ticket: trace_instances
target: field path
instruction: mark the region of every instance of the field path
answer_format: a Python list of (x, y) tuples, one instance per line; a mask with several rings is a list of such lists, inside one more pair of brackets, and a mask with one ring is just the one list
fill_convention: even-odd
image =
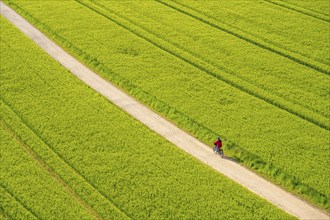
[(328, 215), (282, 189), (270, 182), (260, 177), (251, 171), (236, 163), (227, 159), (222, 159), (215, 155), (210, 147), (202, 143), (152, 111), (90, 70), (50, 40), (43, 34), (9, 7), (0, 1), (1, 14), (35, 42), (51, 56), (78, 78), (132, 116), (160, 135), (180, 148), (209, 166), (238, 183), (287, 212), (301, 219), (330, 219)]

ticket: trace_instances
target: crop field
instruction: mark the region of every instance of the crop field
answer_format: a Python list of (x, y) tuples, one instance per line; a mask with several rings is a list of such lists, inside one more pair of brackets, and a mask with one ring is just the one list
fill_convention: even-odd
[(225, 153), (291, 191), (330, 211), (330, 179), (330, 145), (329, 134), (330, 100), (329, 11), (329, 1), (317, 0), (312, 6), (306, 1), (285, 0), (235, 1), (209, 1), (205, 2), (188, 0), (124, 1), (95, 1), (91, 0), (61, 1), (4, 1), (56, 42), (99, 74), (209, 145), (218, 133), (225, 139)]
[(170, 218), (175, 219), (212, 218), (234, 219), (238, 218), (257, 219), (292, 219), (292, 217), (188, 155), (139, 123), (78, 80), (46, 54), (1, 16), (1, 50), (6, 52), (1, 56), (0, 81), (0, 131), (1, 145), (0, 156), (1, 160), (0, 173), (0, 213), (3, 218), (14, 219), (140, 219), (149, 218), (153, 219)]

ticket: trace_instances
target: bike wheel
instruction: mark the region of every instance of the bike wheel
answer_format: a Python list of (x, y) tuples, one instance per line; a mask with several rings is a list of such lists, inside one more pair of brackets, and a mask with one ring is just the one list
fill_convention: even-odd
[(216, 147), (213, 147), (213, 151), (216, 155), (217, 154), (217, 150)]
[(222, 159), (224, 157), (224, 153), (222, 149), (221, 148), (219, 154)]

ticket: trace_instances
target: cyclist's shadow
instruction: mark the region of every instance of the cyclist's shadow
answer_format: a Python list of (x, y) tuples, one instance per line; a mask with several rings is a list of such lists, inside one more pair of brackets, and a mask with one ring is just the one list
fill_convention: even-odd
[(239, 161), (235, 160), (235, 158), (229, 157), (225, 155), (224, 155), (222, 159), (224, 159), (235, 163), (239, 164)]

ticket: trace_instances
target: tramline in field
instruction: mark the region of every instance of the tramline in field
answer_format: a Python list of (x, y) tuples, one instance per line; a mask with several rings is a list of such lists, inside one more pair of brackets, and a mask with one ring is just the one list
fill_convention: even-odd
[[(328, 90), (329, 78), (327, 74), (309, 66), (300, 63), (222, 30), (164, 4), (157, 2), (117, 2), (79, 0), (64, 2), (46, 2), (42, 1), (11, 3), (14, 8), (61, 45), (104, 77), (206, 143), (210, 143), (220, 131), (225, 141), (226, 155), (235, 158), (290, 190), (325, 208), (329, 208), (329, 193), (327, 174), (330, 166), (328, 161), (329, 143), (328, 137), (329, 133), (329, 95)], [(267, 24), (270, 18), (250, 15), (242, 12), (245, 18), (232, 29), (250, 30), (250, 34), (256, 35), (256, 40), (266, 41), (295, 55), (302, 56), (328, 67), (329, 60), (324, 56), (329, 49), (324, 21), (320, 21), (304, 15), (292, 13), (286, 19), (293, 23), (290, 31), (282, 30), (280, 24), (275, 24), (258, 32), (257, 25), (252, 30), (246, 21), (250, 19)], [(207, 8), (212, 4), (199, 7), (197, 3), (186, 1), (180, 4), (190, 5), (190, 10), (197, 9), (208, 15), (214, 16), (220, 8), (214, 8), (214, 13)], [(284, 9), (268, 3), (257, 7), (266, 9), (280, 19)], [(308, 31), (312, 26), (319, 31), (310, 33), (315, 37), (303, 34), (299, 29), (304, 26)], [(67, 10), (71, 11), (70, 20), (76, 22), (67, 22), (68, 16), (63, 16)], [(252, 10), (256, 3), (248, 2), (247, 11)], [(311, 42), (308, 48), (299, 46), (305, 41)], [(293, 32), (293, 39), (284, 40)], [(236, 1), (237, 11), (241, 4)], [(319, 37), (318, 43), (312, 40)], [(147, 16), (143, 11), (150, 11)], [(229, 16), (227, 22), (234, 18)], [(273, 30), (274, 34), (266, 34)], [(155, 14), (152, 9), (157, 9)]]
[[(20, 217), (42, 219), (57, 218), (84, 219), (175, 218), (223, 218), (229, 219), (243, 216), (249, 218), (271, 218), (292, 219), (292, 217), (196, 160), (151, 131), (96, 93), (73, 76), (5, 20), (1, 17), (1, 24), (5, 31), (1, 33), (1, 50), (6, 51), (2, 59), (1, 72), (0, 129), (1, 141), (1, 155), (5, 155), (0, 167), (1, 215), (10, 218), (16, 219)], [(134, 140), (134, 149), (131, 143), (127, 140)]]

